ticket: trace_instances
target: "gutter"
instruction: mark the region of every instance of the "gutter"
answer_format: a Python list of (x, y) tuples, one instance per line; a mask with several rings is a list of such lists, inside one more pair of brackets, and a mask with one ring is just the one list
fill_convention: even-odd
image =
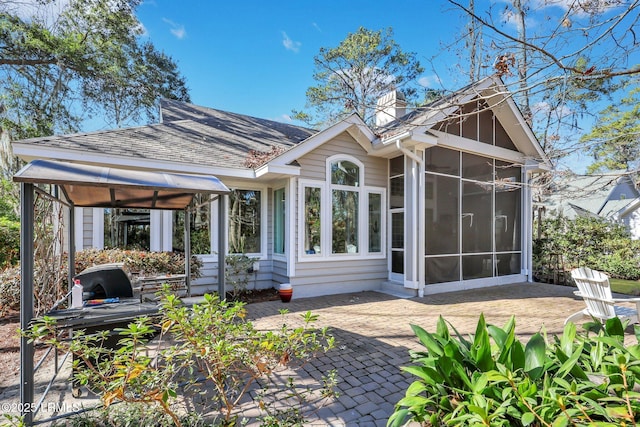
[[(414, 187), (414, 195), (419, 197), (419, 193), (418, 189), (421, 188), (420, 181), (423, 175), (421, 172), (423, 165), (423, 159), (418, 156), (414, 153), (403, 146), (400, 140), (411, 136), (410, 131), (397, 137), (395, 144), (398, 150), (418, 164), (420, 168), (416, 181)], [(412, 271), (414, 279), (417, 279), (418, 283), (418, 295), (420, 298), (424, 297), (424, 291), (425, 285), (423, 280), (419, 277), (418, 264), (414, 259)], [(414, 197), (412, 204), (413, 215), (414, 221), (420, 222), (419, 219), (420, 212), (418, 198)], [(414, 250), (414, 257), (419, 251), (418, 233), (413, 233), (411, 239), (412, 247)]]

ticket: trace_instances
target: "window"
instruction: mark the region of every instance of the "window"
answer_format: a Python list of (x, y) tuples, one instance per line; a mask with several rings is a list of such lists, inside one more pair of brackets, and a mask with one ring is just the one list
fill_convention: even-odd
[(382, 215), (382, 193), (369, 193), (368, 205), (369, 209), (368, 215), (369, 233), (369, 247), (368, 249), (370, 253), (380, 253), (382, 250), (382, 237), (381, 233)]
[(301, 196), (300, 209), (301, 215), (299, 236), (301, 249), (300, 256), (304, 259), (325, 259), (332, 256), (341, 257), (384, 256), (385, 220), (383, 216), (383, 208), (385, 204), (385, 190), (381, 188), (365, 187), (363, 183), (364, 179), (364, 165), (356, 159), (341, 154), (328, 158), (326, 164), (327, 182), (304, 180), (300, 180), (300, 192)]
[(322, 253), (321, 231), (322, 195), (322, 189), (318, 187), (306, 187), (304, 191), (304, 249), (306, 254), (313, 255)]
[(246, 253), (261, 253), (261, 192), (258, 190), (243, 190), (233, 189), (229, 196), (228, 227), (228, 243), (229, 253), (241, 254)]
[(274, 235), (274, 248), (273, 250), (275, 254), (285, 254), (285, 208), (286, 204), (284, 188), (274, 190), (274, 219), (273, 223)]
[[(190, 248), (191, 254), (198, 255), (211, 254), (211, 203), (209, 194), (195, 194), (193, 204), (188, 210), (190, 227)], [(185, 211), (173, 211), (173, 245), (174, 251), (184, 252), (184, 231)]]
[(139, 250), (150, 250), (150, 211), (147, 209), (134, 209), (106, 208), (104, 211), (104, 248), (115, 248)]

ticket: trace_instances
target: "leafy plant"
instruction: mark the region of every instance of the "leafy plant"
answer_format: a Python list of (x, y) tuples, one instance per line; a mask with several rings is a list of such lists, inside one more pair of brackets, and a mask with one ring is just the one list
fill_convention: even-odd
[[(155, 321), (147, 317), (138, 318), (125, 328), (115, 330), (119, 339), (117, 349), (105, 344), (110, 331), (89, 335), (77, 330), (70, 341), (57, 333), (55, 320), (46, 316), (22, 333), (33, 339), (74, 353), (74, 380), (98, 394), (106, 408), (119, 401), (154, 406), (161, 409), (178, 426), (183, 425), (173, 405), (179, 394), (198, 392), (204, 387), (211, 386), (213, 391), (201, 395), (209, 399), (212, 409), (222, 416), (225, 425), (232, 423), (238, 415), (233, 412), (253, 386), (267, 380), (282, 367), (301, 365), (320, 352), (325, 352), (334, 346), (334, 340), (325, 329), (317, 330), (311, 327), (318, 317), (308, 312), (302, 315), (303, 326), (293, 328), (284, 323), (280, 329), (266, 332), (258, 331), (245, 318), (244, 304), (221, 301), (217, 295), (205, 295), (202, 303), (187, 307), (165, 286), (161, 293), (161, 308)], [(327, 381), (320, 396), (331, 396), (331, 388), (335, 382)], [(261, 409), (269, 405), (263, 397), (257, 404)], [(149, 339), (159, 331), (160, 335), (151, 347)], [(303, 398), (306, 394), (299, 390), (298, 397)]]
[[(640, 344), (624, 347), (624, 327), (618, 318), (611, 319), (603, 326), (597, 323), (588, 324), (585, 333), (577, 333), (575, 324), (567, 324), (562, 334), (549, 342), (543, 334), (537, 333), (524, 345), (515, 337), (515, 318), (511, 318), (503, 328), (487, 325), (481, 314), (475, 334), (466, 339), (452, 327), (453, 335), (444, 319), (440, 316), (435, 334), (415, 325), (411, 326), (426, 351), (411, 352), (414, 365), (402, 369), (418, 378), (407, 389), (405, 397), (398, 402), (388, 425), (401, 426), (408, 419), (432, 425), (460, 425), (523, 426), (534, 425), (551, 426), (564, 425), (610, 425), (633, 424), (640, 419), (640, 395), (633, 387), (640, 382)], [(640, 342), (640, 329), (636, 329), (636, 336)]]
[(246, 291), (249, 279), (254, 275), (253, 264), (260, 259), (255, 257), (250, 257), (245, 254), (230, 254), (225, 257), (225, 283), (232, 285), (232, 299), (237, 299), (239, 295)]
[(613, 278), (629, 279), (633, 280), (640, 279), (640, 242), (631, 238), (628, 231), (620, 224), (614, 223), (597, 218), (580, 217), (572, 220), (563, 217), (544, 219), (540, 225), (542, 232), (541, 237), (534, 240), (533, 251), (534, 271), (543, 272), (555, 264), (554, 256), (562, 254), (564, 265), (565, 273), (576, 267), (585, 266), (605, 272)]

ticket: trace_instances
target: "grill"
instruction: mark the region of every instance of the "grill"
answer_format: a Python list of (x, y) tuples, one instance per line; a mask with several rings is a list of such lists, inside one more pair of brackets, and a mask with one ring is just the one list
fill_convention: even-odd
[[(125, 271), (121, 268), (123, 264), (104, 264), (88, 268), (76, 275), (74, 279), (79, 281), (83, 288), (83, 300), (97, 299), (118, 298), (118, 303), (89, 306), (51, 311), (48, 315), (57, 319), (59, 328), (70, 328), (83, 331), (87, 334), (92, 334), (107, 330), (111, 332), (102, 345), (108, 348), (118, 348), (118, 342), (121, 338), (113, 329), (125, 327), (138, 316), (154, 316), (158, 314), (158, 303), (142, 303), (139, 298), (135, 298), (131, 282)], [(81, 394), (80, 384), (75, 379), (72, 383), (72, 395), (78, 398)]]
[(114, 298), (133, 298), (133, 288), (128, 276), (125, 271), (121, 268), (121, 264), (104, 264), (88, 268), (75, 276), (75, 279), (79, 280), (83, 288), (83, 300), (93, 299)]

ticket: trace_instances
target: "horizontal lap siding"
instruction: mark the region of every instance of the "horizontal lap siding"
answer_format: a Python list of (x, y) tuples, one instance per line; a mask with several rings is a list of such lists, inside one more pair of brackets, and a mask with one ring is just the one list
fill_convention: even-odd
[[(388, 278), (387, 259), (355, 259), (347, 260), (333, 259), (314, 262), (296, 262), (295, 275), (290, 281), (294, 287), (294, 297), (305, 297), (376, 289), (380, 289), (381, 285)], [(326, 181), (326, 159), (337, 154), (353, 156), (363, 163), (365, 170), (365, 186), (372, 186), (386, 188), (387, 178), (387, 160), (368, 156), (363, 148), (348, 134), (344, 133), (308, 154), (298, 159), (301, 169), (300, 179)], [(296, 237), (295, 242), (298, 246), (299, 205), (298, 200), (294, 200), (297, 214), (295, 223)]]
[(83, 216), (82, 220), (83, 222), (83, 233), (82, 237), (83, 247), (82, 249), (94, 247), (93, 242), (93, 208), (83, 208)]
[[(217, 260), (204, 259), (200, 270), (201, 274), (200, 278), (191, 281), (192, 295), (201, 295), (208, 292), (217, 292), (218, 286), (218, 264)], [(249, 275), (249, 280), (247, 285), (247, 289), (266, 289), (274, 286), (271, 279), (271, 274), (269, 266), (270, 261), (261, 261), (259, 270)], [(227, 284), (226, 289), (228, 291), (232, 290), (231, 286)]]

